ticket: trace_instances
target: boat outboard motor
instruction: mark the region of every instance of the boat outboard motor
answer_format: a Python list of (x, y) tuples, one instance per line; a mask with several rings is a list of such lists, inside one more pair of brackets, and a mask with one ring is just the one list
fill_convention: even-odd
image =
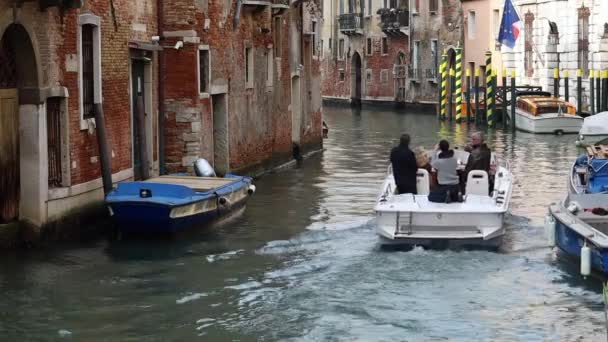
[(216, 174), (213, 168), (209, 163), (208, 161), (202, 158), (198, 158), (194, 163), (194, 171), (197, 177), (216, 177)]

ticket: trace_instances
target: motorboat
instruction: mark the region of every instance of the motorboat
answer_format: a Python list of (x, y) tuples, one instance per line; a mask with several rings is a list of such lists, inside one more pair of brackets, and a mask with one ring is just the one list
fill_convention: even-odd
[(576, 194), (583, 194), (604, 193), (608, 192), (608, 138), (596, 144), (584, 146), (585, 153), (579, 156), (573, 164), (571, 170), (568, 185), (569, 192)]
[(578, 138), (576, 142), (577, 146), (593, 145), (603, 140), (608, 139), (608, 111), (604, 111), (597, 114), (586, 117), (583, 122), (581, 129), (580, 129)]
[(161, 176), (142, 181), (120, 182), (106, 197), (105, 201), (112, 219), (120, 232), (127, 233), (149, 234), (158, 233), (174, 233), (195, 226), (203, 226), (238, 210), (243, 209), (249, 197), (255, 192), (255, 188), (250, 177), (228, 174), (218, 178), (209, 164), (204, 159), (199, 159), (195, 164), (195, 176), (181, 174)]
[(548, 214), (545, 220), (545, 230), (550, 246), (557, 246), (562, 254), (576, 260), (580, 263), (580, 271), (583, 276), (588, 276), (593, 271), (598, 272), (605, 277), (608, 273), (608, 194), (603, 193), (589, 194), (583, 194), (569, 193), (561, 202), (550, 205)]
[[(549, 92), (541, 91), (522, 91), (517, 94), (515, 113), (515, 125), (517, 129), (528, 132), (535, 133), (563, 134), (570, 133), (579, 133), (584, 119), (580, 116), (576, 115), (576, 108), (568, 102), (552, 96)], [(510, 120), (511, 118), (511, 106), (509, 106), (507, 112)]]
[[(442, 203), (430, 202), (427, 197), (430, 192), (430, 175), (426, 169), (418, 169), (417, 174), (417, 194), (398, 194), (390, 165), (375, 206), (377, 232), (383, 245), (418, 245), (430, 247), (439, 246), (474, 246), (495, 248), (499, 246), (505, 231), (503, 223), (505, 215), (508, 211), (512, 193), (513, 179), (508, 163), (500, 164), (492, 153), (492, 166), (490, 172), (476, 170), (469, 172), (463, 202)], [(468, 158), (468, 152), (455, 150), (456, 156), (461, 171)], [(494, 190), (490, 192), (490, 176), (494, 176)]]

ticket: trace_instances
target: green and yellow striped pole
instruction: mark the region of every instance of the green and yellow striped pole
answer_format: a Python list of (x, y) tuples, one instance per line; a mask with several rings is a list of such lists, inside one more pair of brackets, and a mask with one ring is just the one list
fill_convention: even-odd
[(445, 120), (446, 118), (447, 93), (447, 83), (448, 79), (447, 68), (447, 53), (442, 54), (442, 61), (440, 66), (441, 78), (441, 97), (440, 116), (441, 120)]
[(487, 88), (486, 97), (486, 116), (489, 127), (493, 127), (494, 125), (493, 105), (494, 95), (493, 97), (494, 90), (492, 82), (492, 71), (493, 73), (492, 64), (492, 54), (489, 50), (486, 54), (486, 90)]
[(455, 75), (456, 79), (455, 81), (456, 103), (456, 111), (455, 116), (456, 122), (461, 123), (462, 107), (462, 83), (461, 85), (462, 79), (462, 48), (456, 48), (456, 56)]

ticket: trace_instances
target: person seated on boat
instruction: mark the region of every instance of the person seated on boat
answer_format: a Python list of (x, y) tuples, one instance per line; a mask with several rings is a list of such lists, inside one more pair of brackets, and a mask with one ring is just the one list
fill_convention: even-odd
[(476, 132), (471, 135), (471, 144), (465, 147), (465, 151), (469, 152), (469, 156), (465, 168), (463, 175), (463, 188), (466, 188), (466, 182), (469, 172), (473, 170), (482, 170), (488, 172), (488, 178), (490, 185), (490, 193), (493, 188), (493, 175), (490, 174), (491, 164), (491, 151), (485, 142), (485, 140), (482, 132)]
[(447, 203), (454, 202), (462, 202), (459, 181), (459, 176), (457, 170), (457, 160), (454, 151), (450, 149), (449, 144), (447, 140), (441, 140), (436, 149), (436, 153), (432, 156), (431, 165), (437, 172), (438, 187), (429, 194), (428, 199), (431, 202), (443, 202)]
[(430, 188), (433, 189), (436, 183), (436, 178), (435, 173), (432, 172), (432, 167), (430, 163), (430, 158), (428, 153), (423, 146), (419, 146), (414, 149), (418, 169), (425, 169), (429, 173), (430, 181)]
[(415, 194), (417, 193), (416, 183), (417, 177), (417, 168), (416, 159), (413, 151), (409, 148), (410, 140), (410, 136), (407, 134), (403, 134), (400, 139), (400, 144), (392, 149), (390, 156), (390, 160), (392, 165), (393, 174), (397, 188), (397, 193), (400, 194), (410, 193)]

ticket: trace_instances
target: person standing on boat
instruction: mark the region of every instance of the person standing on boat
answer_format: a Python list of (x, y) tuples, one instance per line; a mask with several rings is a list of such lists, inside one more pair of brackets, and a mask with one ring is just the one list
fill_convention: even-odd
[(457, 170), (458, 163), (454, 151), (450, 149), (449, 142), (446, 140), (441, 140), (436, 148), (436, 153), (432, 156), (431, 165), (437, 172), (437, 177), (438, 185), (437, 189), (433, 191), (429, 194), (428, 199), (431, 202), (461, 202), (461, 197), (459, 177)]
[(488, 172), (488, 176), (490, 184), (490, 192), (493, 187), (493, 175), (490, 175), (491, 161), (491, 151), (485, 142), (484, 135), (480, 132), (476, 132), (471, 135), (471, 144), (465, 147), (465, 151), (470, 152), (463, 176), (465, 184), (470, 171), (475, 170), (482, 170)]
[(397, 188), (398, 194), (410, 193), (415, 194), (417, 193), (416, 182), (417, 164), (414, 152), (409, 148), (410, 140), (410, 136), (407, 134), (403, 134), (400, 139), (400, 144), (392, 149), (390, 156), (394, 177)]
[(471, 135), (471, 144), (465, 147), (465, 151), (470, 152), (468, 159), (465, 169), (465, 176), (468, 176), (469, 171), (474, 170), (482, 170), (488, 172), (490, 171), (491, 157), (491, 151), (485, 142), (484, 139), (483, 133), (479, 132), (476, 132)]

